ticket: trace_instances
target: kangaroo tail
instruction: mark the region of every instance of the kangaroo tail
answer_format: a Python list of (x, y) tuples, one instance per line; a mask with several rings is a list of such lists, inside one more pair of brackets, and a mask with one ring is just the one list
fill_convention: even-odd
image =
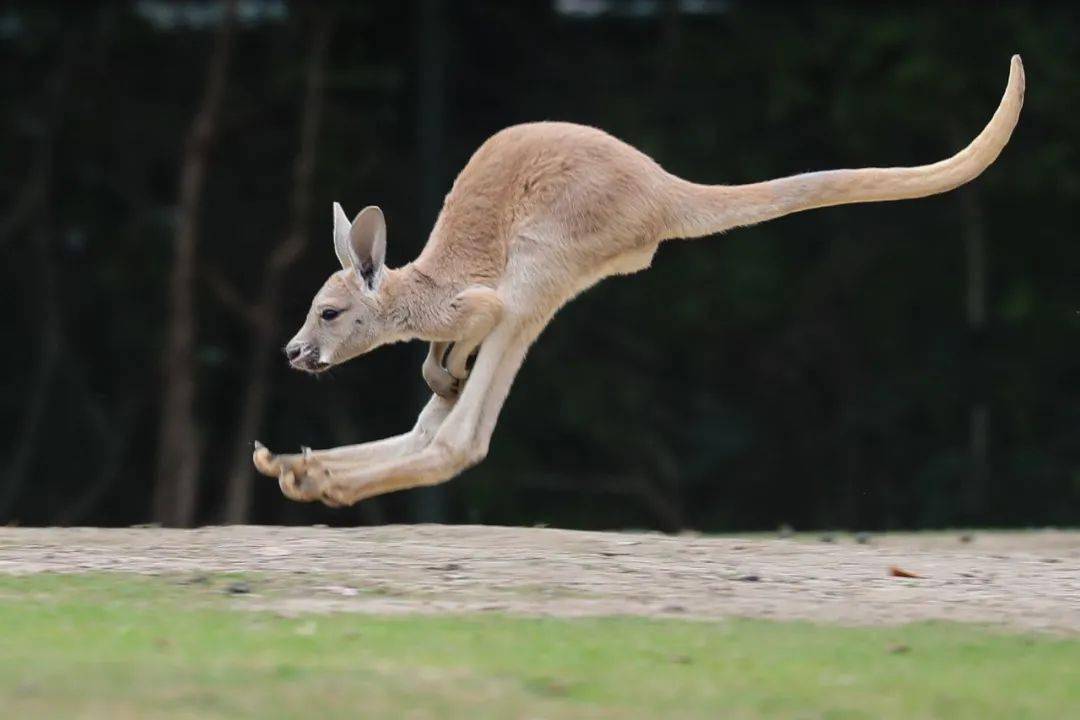
[(994, 161), (1007, 143), (1018, 120), (1024, 97), (1025, 77), (1020, 56), (1013, 55), (1008, 83), (998, 108), (985, 128), (966, 148), (949, 158), (933, 164), (915, 167), (845, 169), (802, 174), (758, 183), (731, 186), (698, 184), (675, 178), (670, 218), (665, 237), (697, 237), (721, 232), (734, 227), (750, 225), (804, 210), (843, 204), (899, 200), (923, 197), (951, 190), (974, 179)]

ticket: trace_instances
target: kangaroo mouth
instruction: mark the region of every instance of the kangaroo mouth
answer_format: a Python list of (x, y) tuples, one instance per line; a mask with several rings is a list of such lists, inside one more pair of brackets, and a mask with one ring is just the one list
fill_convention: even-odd
[(332, 365), (331, 363), (319, 360), (319, 359), (305, 356), (290, 362), (291, 368), (311, 374), (319, 374), (329, 369)]

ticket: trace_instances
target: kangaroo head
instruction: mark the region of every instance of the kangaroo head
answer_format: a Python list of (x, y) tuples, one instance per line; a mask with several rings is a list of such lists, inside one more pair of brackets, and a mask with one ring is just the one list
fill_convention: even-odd
[(387, 273), (385, 266), (386, 226), (382, 212), (378, 207), (370, 206), (361, 211), (351, 224), (338, 202), (334, 204), (334, 249), (343, 269), (331, 275), (314, 297), (303, 326), (287, 345), (284, 351), (291, 365), (298, 370), (317, 373), (367, 352), (380, 345), (397, 340), (397, 333), (387, 311), (389, 302), (382, 291)]

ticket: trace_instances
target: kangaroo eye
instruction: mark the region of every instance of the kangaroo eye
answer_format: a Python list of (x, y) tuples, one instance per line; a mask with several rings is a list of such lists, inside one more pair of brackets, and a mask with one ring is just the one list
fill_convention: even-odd
[(323, 310), (320, 314), (321, 318), (326, 321), (331, 321), (335, 319), (340, 313), (340, 311), (330, 308), (328, 308)]

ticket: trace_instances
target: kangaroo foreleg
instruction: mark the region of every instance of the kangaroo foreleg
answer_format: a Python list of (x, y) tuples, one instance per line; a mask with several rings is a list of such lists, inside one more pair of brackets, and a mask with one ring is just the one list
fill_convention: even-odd
[(485, 287), (477, 287), (468, 289), (459, 294), (452, 303), (461, 309), (462, 317), (459, 335), (450, 348), (445, 360), (445, 368), (453, 377), (463, 382), (469, 376), (468, 362), (484, 340), (501, 320), (503, 313), (503, 304), (495, 291)]
[(422, 376), (432, 392), (441, 397), (451, 399), (456, 397), (460, 389), (457, 378), (450, 374), (444, 365), (448, 350), (453, 343), (447, 342), (432, 342), (427, 356), (422, 367)]
[(456, 397), (469, 374), (469, 360), (476, 352), (480, 345), (502, 318), (503, 304), (495, 290), (485, 287), (477, 286), (466, 289), (451, 301), (447, 327), (441, 332), (449, 340), (432, 342), (422, 373), (425, 380), (434, 393), (446, 398)]

